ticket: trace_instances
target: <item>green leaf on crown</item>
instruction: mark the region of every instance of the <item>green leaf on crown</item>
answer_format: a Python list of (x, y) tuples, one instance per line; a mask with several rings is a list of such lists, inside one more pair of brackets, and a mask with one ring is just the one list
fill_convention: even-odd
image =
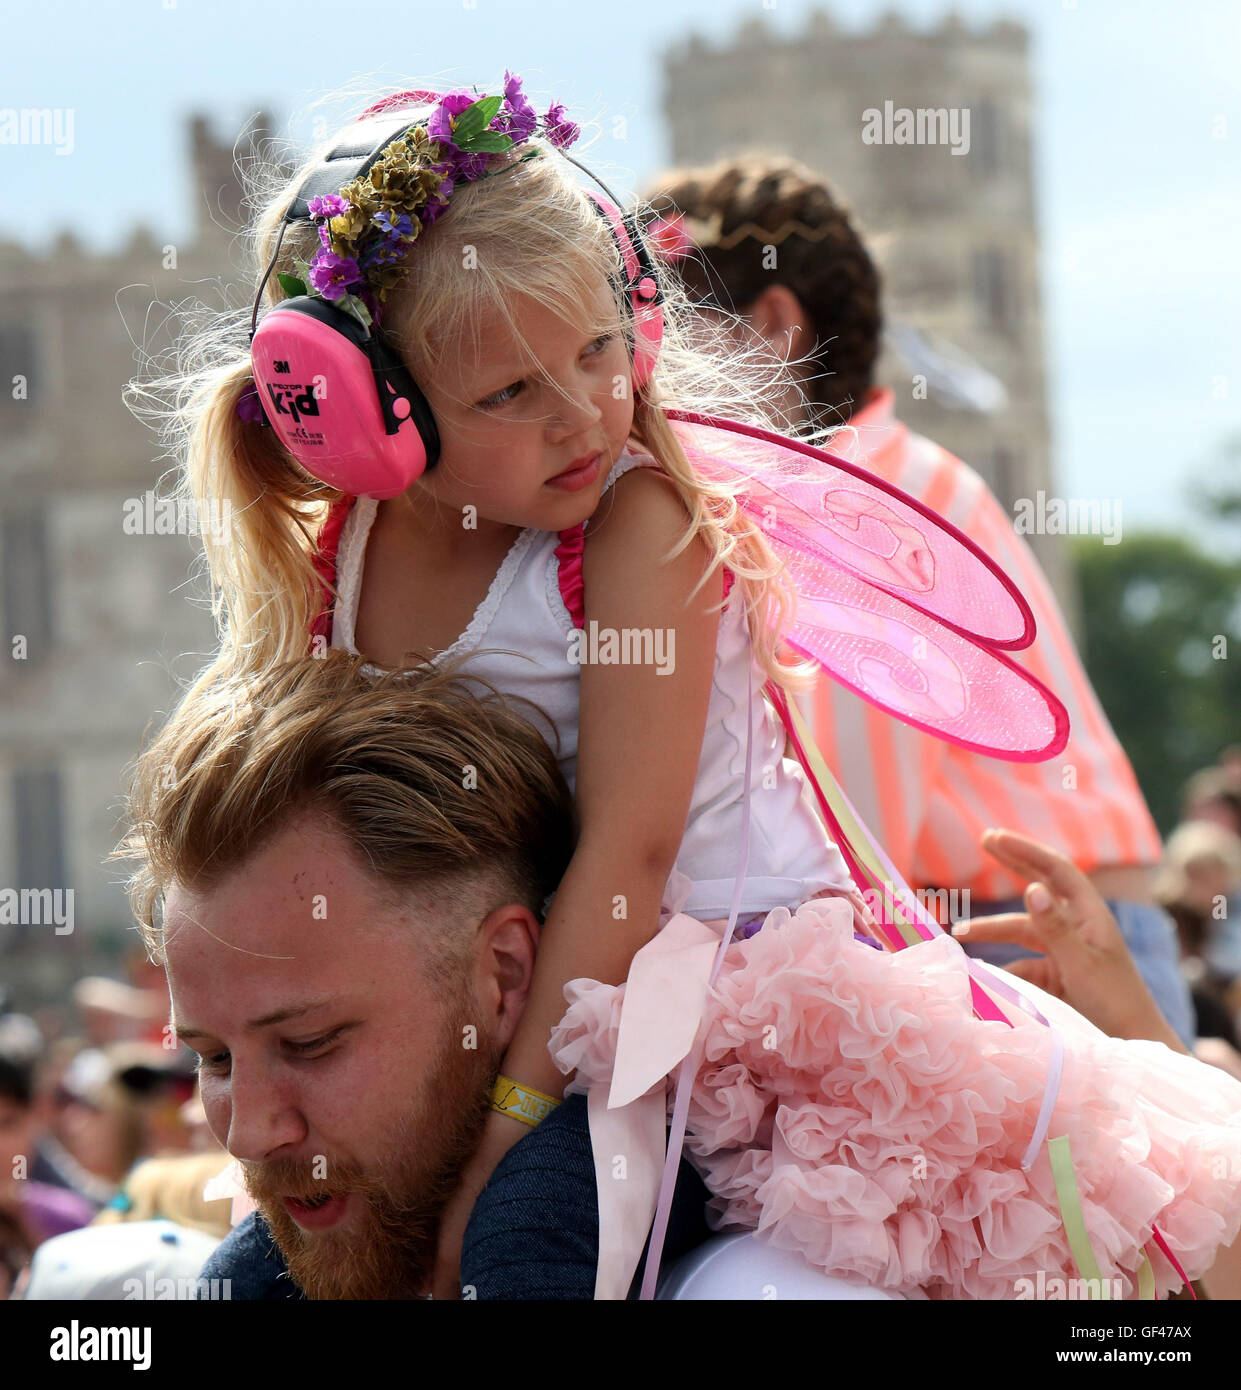
[(372, 326), (373, 322), (372, 316), (364, 301), (352, 294), (343, 294), (337, 302), (340, 306), (352, 311), (364, 324), (369, 330)]
[(309, 292), (306, 283), (299, 277), (279, 271), (277, 278), (287, 297), (307, 296)]
[(503, 99), (501, 95), (492, 95), (475, 102), (453, 118), (451, 123), (454, 143), (460, 148), (463, 139), (469, 139), (485, 130), (496, 115)]
[(485, 131), (473, 137), (467, 142), (458, 141), (458, 147), (468, 153), (497, 153), (505, 151), (511, 148), (514, 142), (510, 136), (497, 132)]

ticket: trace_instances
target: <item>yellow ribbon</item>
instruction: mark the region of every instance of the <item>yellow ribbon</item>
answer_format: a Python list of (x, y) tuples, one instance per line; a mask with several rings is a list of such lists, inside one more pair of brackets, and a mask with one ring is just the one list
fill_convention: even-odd
[(1086, 1280), (1090, 1298), (1108, 1299), (1110, 1295), (1109, 1287), (1103, 1280), (1084, 1222), (1068, 1136), (1061, 1136), (1046, 1142), (1063, 1225), (1079, 1275)]
[(917, 945), (922, 938), (912, 925), (900, 901), (891, 890), (893, 886), (886, 871), (872, 848), (867, 834), (852, 814), (810, 734), (795, 699), (785, 697), (787, 706), (805, 755), (824, 795), (847, 837), (849, 846), (870, 879), (870, 887), (880, 894), (889, 912), (890, 920), (896, 927), (907, 946)]

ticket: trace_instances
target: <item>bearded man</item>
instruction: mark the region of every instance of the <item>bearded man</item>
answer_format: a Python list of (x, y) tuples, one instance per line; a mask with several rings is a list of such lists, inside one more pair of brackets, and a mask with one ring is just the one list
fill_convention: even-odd
[[(257, 1209), (222, 1245), (202, 1274), (231, 1280), (233, 1298), (404, 1299), (428, 1297), (440, 1217), (481, 1137), (500, 1063), (526, 1004), (543, 915), (572, 856), (576, 831), (572, 798), (557, 761), (538, 729), (498, 695), (482, 693), (451, 664), (373, 678), (357, 657), (332, 652), (262, 674), (219, 678), (193, 690), (138, 763), (129, 804), (133, 828), (122, 853), (139, 861), (129, 895), (149, 950), (166, 965), (176, 1035), (198, 1053), (201, 1096), (211, 1131), (238, 1162)], [(526, 1162), (523, 1141), (514, 1146), (477, 1202), (461, 1257), (470, 1297), (591, 1298), (597, 1254), (597, 1200), (584, 1099), (576, 1095), (541, 1121), (540, 1138), (556, 1137), (557, 1164)], [(704, 1188), (685, 1164), (668, 1248), (671, 1255), (705, 1237)], [(515, 1230), (508, 1196), (546, 1199), (526, 1208), (531, 1225)]]

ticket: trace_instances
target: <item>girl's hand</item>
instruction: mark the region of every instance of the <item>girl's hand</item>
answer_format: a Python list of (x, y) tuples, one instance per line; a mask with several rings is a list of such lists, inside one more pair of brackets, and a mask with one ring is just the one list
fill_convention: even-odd
[(445, 1208), (441, 1221), (431, 1294), (435, 1300), (456, 1300), (461, 1297), (460, 1264), (464, 1237), (475, 1203), (500, 1161), (512, 1146), (531, 1131), (529, 1126), (492, 1110), (488, 1116), (479, 1147), (474, 1157), (463, 1171), (459, 1187)]
[(1040, 958), (1016, 961), (1005, 969), (1064, 1001), (1105, 1032), (1116, 1037), (1153, 1039), (1183, 1053), (1185, 1048), (1161, 1014), (1135, 964), (1114, 916), (1093, 883), (1061, 853), (1011, 830), (987, 830), (980, 841), (986, 851), (1029, 882), (1024, 894), (1027, 913), (1011, 913), (979, 918), (953, 926), (953, 936), (981, 943), (1004, 942), (1042, 953)]

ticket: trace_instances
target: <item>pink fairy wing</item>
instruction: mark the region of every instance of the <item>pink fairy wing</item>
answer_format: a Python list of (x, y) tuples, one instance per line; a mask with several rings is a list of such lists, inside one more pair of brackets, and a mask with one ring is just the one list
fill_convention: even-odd
[(1033, 642), (1036, 626), (1028, 604), (1010, 577), (967, 536), (922, 503), (858, 465), (785, 436), (745, 424), (670, 409), (667, 413), (692, 465), (706, 477), (746, 481), (745, 492), (737, 499), (760, 521), (770, 540), (819, 557), (898, 597), (961, 632), (995, 647), (1021, 649)]
[(773, 549), (785, 562), (799, 595), (797, 614), (785, 640), (862, 697), (908, 724), (977, 752), (1012, 761), (1039, 761), (1056, 755), (1067, 743), (1070, 721), (1062, 704), (1042, 683), (996, 649), (1027, 647), (1036, 635), (1032, 610), (1010, 577), (959, 530), (913, 498), (859, 466), (789, 438), (756, 427), (670, 409), (674, 432), (699, 476), (740, 486), (736, 502), (758, 521)]
[(1063, 706), (1040, 682), (1005, 655), (954, 629), (898, 598), (814, 557), (793, 552), (787, 557), (790, 576), (799, 592), (796, 620), (784, 636), (789, 645), (820, 663), (836, 680), (904, 722), (976, 752), (1015, 761), (1041, 761), (1061, 751), (1068, 739), (1069, 720)]

